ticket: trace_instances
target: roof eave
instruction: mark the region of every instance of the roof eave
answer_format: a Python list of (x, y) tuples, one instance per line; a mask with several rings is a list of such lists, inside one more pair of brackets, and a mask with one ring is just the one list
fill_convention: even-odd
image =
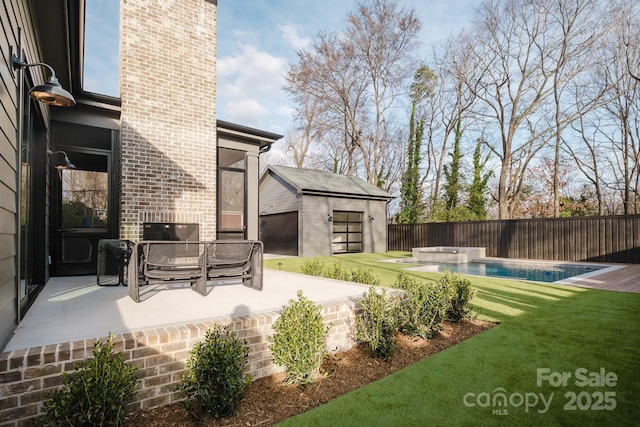
[(259, 147), (269, 146), (284, 137), (282, 135), (230, 122), (221, 120), (216, 120), (217, 131), (221, 134), (227, 134), (242, 137), (259, 143)]
[(390, 200), (394, 198), (393, 196), (371, 195), (365, 194), (358, 194), (339, 192), (335, 192), (321, 191), (305, 189), (301, 189), (298, 191), (304, 195), (323, 196), (328, 197), (351, 198), (373, 200), (379, 200), (386, 201)]
[(278, 171), (274, 169), (272, 165), (268, 165), (263, 175), (263, 180), (267, 175), (271, 174), (276, 175), (286, 182), (289, 185), (295, 189), (297, 194), (301, 194), (304, 190), (301, 188), (292, 181), (284, 174), (278, 173)]

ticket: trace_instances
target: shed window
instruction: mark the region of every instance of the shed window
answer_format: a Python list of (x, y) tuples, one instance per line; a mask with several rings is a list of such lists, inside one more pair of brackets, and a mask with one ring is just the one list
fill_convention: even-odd
[(362, 252), (362, 222), (363, 212), (333, 211), (333, 230), (332, 251), (334, 254), (341, 253), (353, 253)]

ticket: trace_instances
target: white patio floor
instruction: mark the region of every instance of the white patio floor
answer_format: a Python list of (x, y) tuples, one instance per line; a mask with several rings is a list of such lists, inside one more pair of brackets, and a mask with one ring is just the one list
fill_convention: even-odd
[(323, 303), (360, 296), (367, 290), (367, 286), (327, 279), (307, 276), (275, 270), (265, 269), (263, 292), (248, 288), (237, 282), (222, 284), (210, 282), (207, 295), (203, 297), (190, 289), (188, 284), (165, 286), (146, 286), (141, 303), (136, 303), (129, 297), (125, 286), (97, 286), (95, 276), (57, 277), (50, 280), (27, 313), (4, 351), (8, 351), (82, 339), (106, 336), (109, 332), (116, 333), (135, 331), (221, 317), (236, 316), (279, 310), (301, 290), (306, 297), (317, 303)]
[[(256, 291), (234, 281), (224, 284), (210, 281), (207, 295), (203, 297), (190, 289), (188, 284), (165, 286), (145, 286), (141, 295), (142, 302), (136, 303), (129, 297), (125, 286), (97, 286), (95, 276), (53, 277), (44, 288), (20, 324), (4, 351), (10, 351), (76, 340), (106, 336), (109, 332), (118, 333), (137, 331), (223, 317), (237, 316), (278, 310), (296, 296), (298, 290), (302, 290), (305, 296), (317, 303), (326, 303), (358, 297), (368, 290), (368, 286), (268, 269), (264, 269), (264, 291)], [(628, 292), (640, 292), (640, 265), (627, 265), (621, 268), (592, 277), (576, 278), (563, 284), (567, 285)]]

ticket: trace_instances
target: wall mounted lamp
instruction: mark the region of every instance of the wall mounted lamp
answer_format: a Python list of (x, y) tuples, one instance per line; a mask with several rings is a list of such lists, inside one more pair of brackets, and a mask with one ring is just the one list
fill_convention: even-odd
[(369, 222), (370, 220), (371, 222), (375, 220), (375, 218), (371, 215), (369, 215), (368, 220), (369, 218)]
[(65, 151), (58, 151), (54, 152), (48, 149), (47, 153), (51, 160), (52, 166), (59, 170), (66, 169), (75, 169), (75, 164), (71, 163)]
[(328, 222), (333, 222), (333, 216), (329, 214), (328, 215), (328, 219), (327, 217)]
[(22, 70), (22, 69), (34, 66), (43, 66), (49, 69), (51, 73), (49, 80), (45, 84), (36, 86), (31, 89), (29, 93), (32, 97), (39, 101), (50, 105), (66, 107), (74, 106), (76, 102), (73, 96), (62, 87), (58, 81), (54, 69), (46, 63), (33, 63), (29, 64), (15, 54), (11, 54), (11, 59), (12, 65), (14, 70)]

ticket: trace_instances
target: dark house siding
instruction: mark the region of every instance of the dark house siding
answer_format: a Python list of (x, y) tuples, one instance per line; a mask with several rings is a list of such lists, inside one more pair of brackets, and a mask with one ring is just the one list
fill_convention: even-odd
[[(18, 97), (17, 93), (18, 79), (10, 61), (11, 47), (14, 53), (20, 43), (25, 58), (30, 62), (40, 62), (40, 55), (36, 35), (34, 34), (31, 2), (16, 0), (4, 1), (0, 11), (0, 20), (3, 30), (0, 40), (1, 59), (0, 70), (0, 102), (2, 106), (0, 110), (0, 349), (6, 345), (14, 331), (18, 321), (17, 286), (17, 217), (18, 213), (17, 198), (18, 168), (17, 159)], [(23, 74), (33, 82), (42, 83), (45, 79), (45, 70), (41, 67), (34, 67), (25, 70)], [(37, 105), (45, 123), (48, 123), (49, 114), (48, 107)]]

